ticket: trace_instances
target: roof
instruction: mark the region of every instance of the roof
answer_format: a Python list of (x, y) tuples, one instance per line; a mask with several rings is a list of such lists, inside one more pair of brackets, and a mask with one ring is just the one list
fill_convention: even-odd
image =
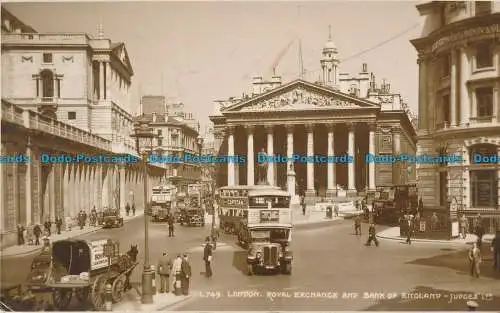
[[(4, 29), (9, 32), (12, 32), (16, 30), (16, 29), (20, 29), (22, 33), (38, 33), (35, 29), (28, 25), (23, 22), (13, 14), (2, 6), (1, 10), (2, 20), (2, 29)], [(4, 22), (4, 21), (8, 20), (10, 25), (10, 29), (6, 29), (6, 26)]]
[(249, 224), (248, 227), (249, 229), (264, 228), (264, 229), (269, 228), (292, 228), (292, 225), (290, 224), (272, 223), (259, 224), (261, 223), (257, 224)]

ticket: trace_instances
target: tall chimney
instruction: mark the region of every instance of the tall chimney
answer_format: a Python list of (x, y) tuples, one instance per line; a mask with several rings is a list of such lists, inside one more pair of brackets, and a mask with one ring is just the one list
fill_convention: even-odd
[(367, 73), (367, 63), (363, 63), (362, 66), (362, 71), (363, 73)]

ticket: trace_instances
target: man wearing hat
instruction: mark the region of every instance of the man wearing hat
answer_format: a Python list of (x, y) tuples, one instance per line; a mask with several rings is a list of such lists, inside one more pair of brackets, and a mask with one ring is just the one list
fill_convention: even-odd
[(206, 241), (204, 249), (203, 259), (205, 263), (205, 275), (208, 279), (209, 278), (213, 275), (211, 267), (212, 257), (212, 246), (210, 242), (210, 237), (206, 237)]
[(180, 254), (179, 254), (174, 261), (172, 267), (172, 271), (171, 275), (174, 279), (173, 280), (173, 291), (176, 295), (180, 295), (181, 287), (181, 275), (182, 261), (183, 261)]
[(157, 270), (160, 277), (160, 293), (169, 292), (169, 278), (170, 272), (172, 268), (172, 263), (170, 259), (168, 257), (167, 252), (163, 252), (157, 266)]
[(478, 307), (478, 303), (474, 301), (473, 302), (472, 300), (467, 302), (468, 311), (476, 311), (476, 310)]
[(43, 241), (43, 245), (41, 253), (50, 253), (51, 255), (51, 247), (50, 240), (48, 236), (44, 236), (42, 239)]
[(181, 283), (182, 291), (183, 295), (188, 295), (189, 293), (189, 287), (191, 275), (191, 266), (188, 260), (188, 255), (184, 253), (183, 259), (181, 265)]

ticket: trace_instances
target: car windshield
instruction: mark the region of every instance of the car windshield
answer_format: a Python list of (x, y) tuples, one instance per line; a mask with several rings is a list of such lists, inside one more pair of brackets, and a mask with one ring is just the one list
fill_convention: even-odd
[(266, 242), (270, 240), (270, 231), (268, 230), (253, 230), (249, 232), (252, 239), (252, 242)]

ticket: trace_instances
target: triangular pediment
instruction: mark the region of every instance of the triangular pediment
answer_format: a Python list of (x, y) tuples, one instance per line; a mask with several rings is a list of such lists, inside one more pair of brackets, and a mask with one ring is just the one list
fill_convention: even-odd
[(253, 111), (284, 111), (326, 109), (342, 109), (370, 107), (378, 108), (378, 105), (369, 101), (352, 96), (327, 87), (317, 85), (301, 80), (296, 80), (292, 82), (251, 98), (239, 102), (223, 109), (222, 113)]
[(119, 61), (120, 60), (124, 67), (133, 75), (133, 71), (129, 56), (124, 43), (122, 43), (114, 47), (113, 52)]

